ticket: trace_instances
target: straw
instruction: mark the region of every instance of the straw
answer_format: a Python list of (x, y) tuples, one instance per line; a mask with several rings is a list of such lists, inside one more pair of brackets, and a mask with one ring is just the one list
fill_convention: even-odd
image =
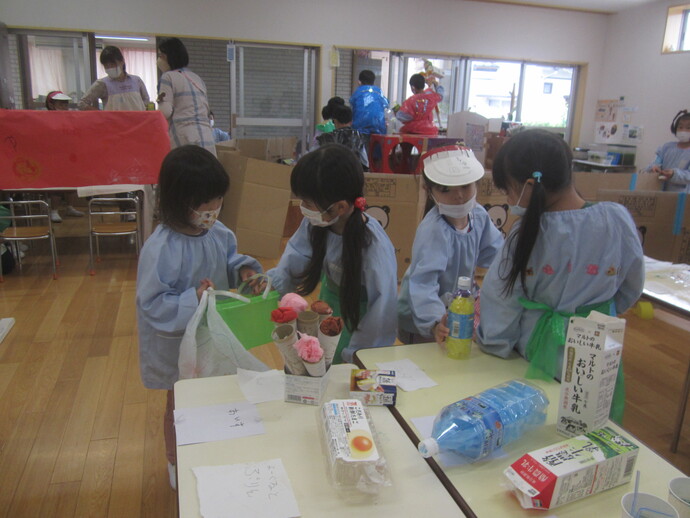
[(638, 469), (636, 472), (634, 491), (633, 494), (633, 498), (630, 510), (630, 515), (634, 517), (637, 517), (635, 510), (639, 489), (640, 472)]
[[(661, 511), (650, 508), (640, 508), (639, 512), (635, 515), (635, 518), (647, 518), (652, 514), (656, 516), (660, 516), (672, 518), (677, 515), (669, 514)], [(643, 513), (644, 510), (644, 515)]]

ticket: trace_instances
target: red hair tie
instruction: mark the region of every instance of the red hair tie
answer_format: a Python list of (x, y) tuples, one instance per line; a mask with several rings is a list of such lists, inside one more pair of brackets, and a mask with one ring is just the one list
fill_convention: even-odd
[(361, 211), (364, 212), (367, 206), (365, 197), (357, 197), (354, 202), (354, 206)]

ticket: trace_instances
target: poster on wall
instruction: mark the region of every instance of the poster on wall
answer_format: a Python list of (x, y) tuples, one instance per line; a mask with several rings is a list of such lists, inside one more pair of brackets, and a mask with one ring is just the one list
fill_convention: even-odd
[(597, 103), (597, 108), (595, 116), (595, 122), (615, 122), (617, 119), (618, 111), (622, 106), (622, 102), (619, 100), (599, 100)]

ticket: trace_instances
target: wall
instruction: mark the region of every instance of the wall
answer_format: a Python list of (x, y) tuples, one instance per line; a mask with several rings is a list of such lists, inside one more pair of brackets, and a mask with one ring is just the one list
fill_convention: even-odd
[(415, 0), (285, 0), (278, 2), (271, 0), (198, 0), (194, 2), (178, 0), (115, 0), (21, 0), (14, 0), (3, 6), (2, 21), (10, 27), (74, 28), (83, 30), (215, 37), (225, 39), (303, 43), (321, 46), (320, 92), (316, 106), (322, 106), (331, 95), (333, 76), (329, 63), (331, 46), (416, 51), (428, 53), (450, 53), (588, 64), (585, 105), (590, 113), (585, 119), (593, 130), (592, 114), (598, 94), (604, 44), (609, 15), (458, 0), (436, 0), (426, 3)]
[[(690, 109), (690, 97), (687, 92), (690, 81), (690, 52), (662, 55), (661, 51), (668, 8), (680, 2), (665, 0), (623, 11), (611, 17), (604, 49), (604, 67), (602, 71), (599, 98), (608, 99), (625, 96), (625, 105), (639, 109), (631, 115), (634, 123), (644, 126), (643, 143), (638, 147), (637, 166), (642, 167), (652, 162), (656, 149), (663, 143), (674, 139), (669, 128), (674, 115), (681, 109)], [(581, 139), (586, 141), (584, 131)]]

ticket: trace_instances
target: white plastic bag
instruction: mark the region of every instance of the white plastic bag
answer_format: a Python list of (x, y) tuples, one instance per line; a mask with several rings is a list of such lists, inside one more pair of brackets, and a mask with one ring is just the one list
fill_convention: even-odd
[(265, 371), (270, 370), (267, 366), (246, 350), (217, 312), (216, 305), (216, 296), (227, 296), (248, 302), (247, 298), (233, 292), (209, 289), (203, 292), (199, 305), (187, 326), (181, 343), (178, 364), (180, 379), (196, 378), (236, 374), (238, 368), (256, 371)]

